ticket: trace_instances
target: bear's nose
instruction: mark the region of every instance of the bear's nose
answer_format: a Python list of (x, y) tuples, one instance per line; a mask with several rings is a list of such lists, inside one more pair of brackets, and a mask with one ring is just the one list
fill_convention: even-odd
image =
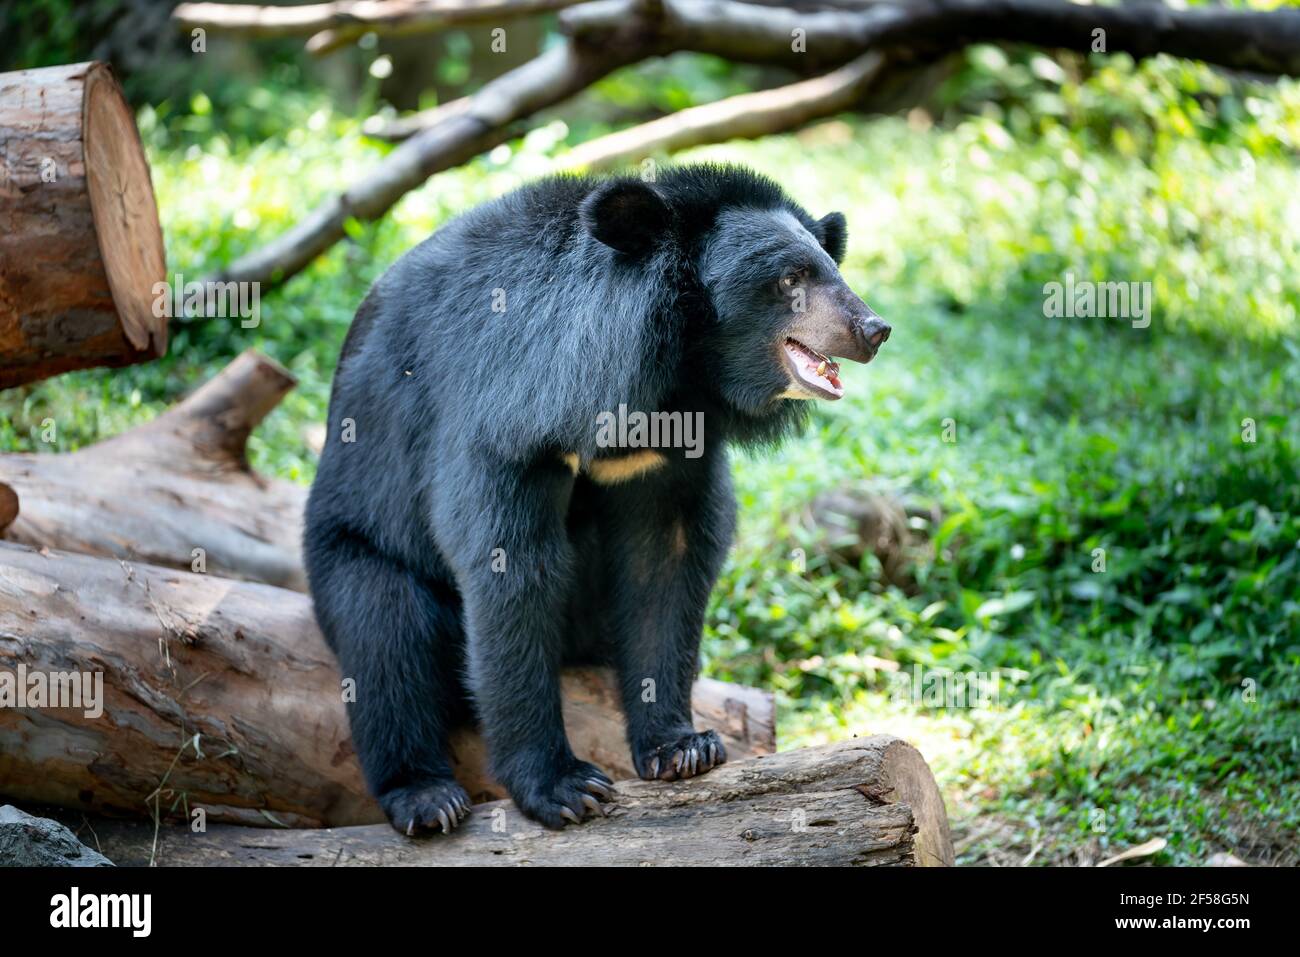
[(878, 349), (883, 343), (889, 339), (892, 330), (890, 326), (878, 317), (873, 317), (868, 323), (864, 331), (864, 335), (867, 341), (873, 349)]

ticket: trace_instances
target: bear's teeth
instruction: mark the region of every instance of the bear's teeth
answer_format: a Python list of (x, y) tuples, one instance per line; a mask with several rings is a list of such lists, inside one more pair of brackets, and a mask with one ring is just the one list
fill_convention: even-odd
[(786, 339), (785, 347), (797, 378), (810, 387), (820, 396), (826, 398), (840, 398), (844, 393), (842, 385), (838, 377), (839, 366), (833, 361), (794, 339)]

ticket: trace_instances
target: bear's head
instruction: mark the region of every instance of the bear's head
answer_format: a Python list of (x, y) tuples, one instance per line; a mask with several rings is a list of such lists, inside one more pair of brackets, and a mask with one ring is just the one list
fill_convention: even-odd
[(847, 248), (845, 216), (835, 212), (815, 221), (769, 182), (746, 173), (745, 183), (759, 188), (734, 190), (728, 202), (712, 204), (706, 217), (698, 217), (699, 195), (682, 196), (671, 181), (659, 186), (628, 178), (605, 181), (584, 199), (580, 219), (592, 236), (622, 256), (635, 260), (687, 259), (684, 275), (696, 286), (707, 316), (691, 318), (704, 325), (702, 335), (691, 337), (693, 351), (706, 356), (711, 382), (728, 404), (752, 417), (778, 412), (790, 400), (841, 398), (845, 392), (836, 358), (869, 363), (892, 331), (848, 286), (837, 269)]

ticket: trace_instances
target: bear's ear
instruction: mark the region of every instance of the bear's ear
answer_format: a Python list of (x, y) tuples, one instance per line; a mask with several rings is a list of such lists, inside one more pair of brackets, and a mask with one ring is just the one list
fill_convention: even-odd
[(847, 228), (844, 214), (837, 212), (832, 212), (816, 222), (813, 227), (812, 233), (822, 247), (838, 265), (842, 263), (846, 251), (847, 239)]
[(667, 233), (671, 220), (671, 213), (666, 203), (648, 184), (636, 179), (620, 179), (602, 183), (584, 199), (579, 210), (580, 221), (593, 237), (615, 250), (630, 256), (640, 256), (649, 252)]

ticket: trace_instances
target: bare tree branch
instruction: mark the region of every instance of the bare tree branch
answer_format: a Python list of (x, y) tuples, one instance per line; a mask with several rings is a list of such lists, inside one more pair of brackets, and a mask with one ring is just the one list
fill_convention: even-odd
[(561, 158), (561, 169), (599, 171), (638, 161), (659, 152), (672, 152), (703, 144), (742, 138), (754, 138), (796, 128), (812, 120), (851, 109), (881, 72), (886, 60), (880, 53), (870, 52), (831, 73), (784, 87), (736, 96), (701, 106), (682, 110), (659, 119), (583, 143)]
[(368, 136), (393, 142), (400, 142), (467, 110), (471, 101), (471, 97), (464, 97), (394, 119), (388, 119), (378, 115), (369, 117), (363, 125), (363, 132)]
[(255, 38), (283, 37), (311, 34), (305, 49), (314, 54), (328, 53), (351, 42), (368, 32), (391, 35), (431, 32), (453, 27), (519, 18), (569, 7), (583, 0), (336, 0), (300, 6), (264, 6), (208, 2), (182, 3), (172, 12), (172, 19), (181, 30), (200, 28), (216, 33)]
[[(1172, 9), (1158, 2), (1119, 6), (1082, 5), (1058, 0), (920, 0), (868, 3), (860, 10), (834, 9), (804, 11), (731, 0), (662, 0), (662, 15), (647, 23), (647, 36), (663, 51), (687, 49), (747, 62), (780, 63), (808, 72), (843, 63), (869, 48), (956, 49), (973, 42), (1017, 42), (1085, 52), (1122, 52), (1141, 59), (1161, 53), (1204, 61), (1217, 66), (1284, 75), (1300, 75), (1300, 10)], [(597, 0), (563, 11), (560, 24), (568, 33), (597, 42), (637, 15), (639, 0)]]
[(214, 281), (255, 281), (270, 285), (291, 277), (344, 236), (344, 225), (350, 217), (370, 221), (383, 215), (406, 193), (424, 183), (432, 174), (461, 164), (509, 138), (510, 124), (543, 108), (562, 101), (618, 67), (640, 58), (637, 49), (627, 46), (600, 54), (568, 41), (492, 81), (470, 99), (466, 107), (447, 116), (446, 120), (401, 144), (362, 179), (342, 193), (328, 199), (288, 231), (208, 278)]

